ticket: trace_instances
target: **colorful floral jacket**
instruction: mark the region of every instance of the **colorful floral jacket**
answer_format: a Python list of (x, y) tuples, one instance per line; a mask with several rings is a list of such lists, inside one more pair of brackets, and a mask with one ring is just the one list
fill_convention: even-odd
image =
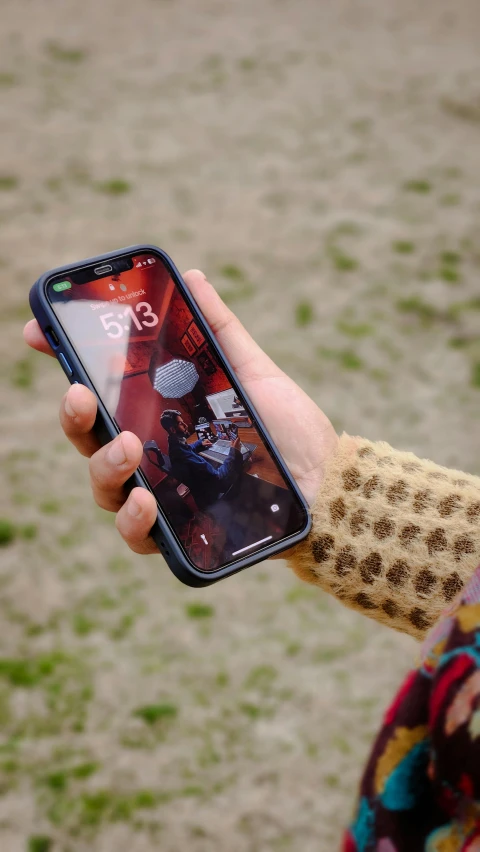
[(480, 852), (480, 565), (468, 585), (427, 637), (422, 648), (420, 667), (410, 672), (385, 716), (363, 776), (354, 820), (344, 837), (343, 852), (468, 852)]

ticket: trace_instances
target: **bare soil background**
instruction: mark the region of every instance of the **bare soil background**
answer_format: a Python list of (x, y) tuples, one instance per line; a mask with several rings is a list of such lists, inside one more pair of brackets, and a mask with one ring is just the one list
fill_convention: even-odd
[(3, 0), (1, 7), (0, 316), (2, 452), (0, 612), (0, 848), (9, 852), (174, 852), (187, 847), (194, 852), (334, 849), (350, 812), (360, 771), (383, 708), (416, 653), (414, 641), (377, 626), (296, 580), (283, 562), (264, 564), (205, 591), (186, 590), (173, 578), (160, 558), (135, 558), (118, 539), (110, 516), (91, 505), (86, 464), (63, 439), (56, 413), (66, 382), (57, 364), (25, 350), (21, 338), (30, 284), (48, 267), (136, 242), (151, 241), (168, 250), (180, 268), (202, 267), (257, 340), (328, 412), (338, 429), (386, 441), (449, 465), (480, 473), (479, 215), (480, 77), (480, 8), (474, 0), (323, 2), (316, 0), (136, 0)]

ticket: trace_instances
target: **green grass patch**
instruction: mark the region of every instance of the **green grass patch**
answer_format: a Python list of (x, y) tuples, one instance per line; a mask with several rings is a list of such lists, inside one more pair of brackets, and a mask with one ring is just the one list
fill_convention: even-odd
[(103, 824), (117, 822), (130, 822), (138, 810), (149, 810), (155, 808), (158, 804), (168, 800), (174, 796), (145, 789), (128, 794), (104, 789), (93, 792), (84, 793), (77, 797), (57, 796), (49, 809), (48, 815), (53, 824), (69, 826), (71, 830), (76, 832), (81, 829), (96, 829)]
[(224, 671), (219, 671), (215, 678), (215, 682), (217, 686), (223, 688), (229, 685), (230, 681), (230, 677), (228, 673)]
[(458, 206), (461, 202), (462, 199), (460, 193), (447, 193), (440, 198), (440, 205), (444, 207), (449, 207)]
[(431, 182), (425, 179), (412, 179), (404, 182), (404, 189), (409, 192), (423, 195), (428, 194), (432, 191), (432, 186)]
[(340, 353), (339, 358), (339, 362), (341, 366), (345, 369), (350, 370), (356, 370), (361, 369), (364, 365), (362, 359), (354, 352), (350, 350), (345, 350)]
[(29, 837), (27, 841), (27, 852), (52, 852), (53, 848), (53, 841), (50, 837), (43, 835), (34, 835)]
[(30, 688), (36, 687), (44, 681), (52, 676), (57, 668), (64, 660), (64, 655), (56, 653), (42, 655), (26, 659), (4, 658), (0, 660), (0, 678), (2, 678), (15, 687)]
[(314, 312), (313, 307), (311, 303), (306, 301), (298, 302), (295, 308), (295, 322), (298, 327), (304, 327), (312, 323), (314, 316)]
[(477, 389), (480, 389), (480, 361), (476, 361), (472, 366), (471, 379), (471, 386)]
[(172, 720), (176, 718), (178, 714), (178, 707), (170, 703), (158, 703), (160, 704), (147, 705), (136, 709), (133, 713), (134, 716), (141, 719), (147, 724), (152, 726), (161, 721)]
[(14, 73), (8, 72), (0, 72), (0, 87), (8, 88), (13, 86), (18, 83), (18, 77)]
[(393, 242), (392, 247), (395, 252), (399, 254), (408, 255), (412, 255), (415, 251), (415, 246), (413, 242), (405, 240), (399, 240)]
[(26, 390), (32, 387), (34, 379), (34, 367), (32, 361), (28, 358), (23, 358), (15, 362), (11, 378), (11, 384), (15, 387)]
[(298, 584), (289, 589), (285, 596), (285, 601), (291, 605), (303, 600), (311, 601), (319, 596), (318, 595), (316, 589), (312, 589), (311, 586), (304, 584)]
[(456, 284), (460, 282), (461, 278), (459, 271), (455, 267), (451, 266), (444, 266), (439, 269), (439, 277), (447, 283)]
[(19, 180), (17, 176), (4, 174), (2, 176), (0, 173), (0, 191), (10, 191), (16, 189), (19, 184)]
[(222, 298), (227, 304), (249, 298), (255, 293), (255, 288), (249, 280), (247, 275), (243, 269), (236, 264), (228, 263), (219, 268), (219, 272), (222, 277), (230, 282), (230, 287), (225, 290), (221, 289), (220, 294)]
[(52, 515), (57, 514), (61, 511), (61, 506), (59, 501), (53, 498), (42, 501), (42, 502), (39, 506), (40, 511), (44, 514)]
[(363, 368), (364, 364), (363, 360), (355, 352), (350, 349), (340, 350), (336, 350), (324, 347), (317, 347), (317, 356), (331, 360), (335, 360), (339, 365), (341, 367), (346, 370), (357, 370)]
[(471, 341), (468, 337), (457, 336), (449, 339), (449, 346), (454, 349), (463, 349), (467, 348)]
[(120, 178), (113, 178), (105, 181), (99, 182), (95, 185), (98, 191), (111, 196), (118, 196), (126, 194), (130, 192), (132, 188), (131, 184), (127, 180)]
[(331, 647), (319, 646), (312, 654), (312, 661), (319, 664), (333, 662), (346, 656), (349, 649), (342, 647)]
[(343, 320), (338, 320), (336, 324), (338, 331), (352, 338), (357, 339), (363, 338), (372, 335), (374, 332), (374, 327), (367, 323), (354, 323)]
[(359, 262), (352, 256), (348, 254), (338, 247), (332, 246), (329, 251), (330, 258), (335, 269), (340, 272), (351, 272), (356, 271), (359, 267)]
[(246, 689), (257, 689), (261, 691), (265, 691), (269, 690), (278, 676), (277, 670), (271, 665), (261, 665), (252, 669), (245, 681), (244, 685)]
[(251, 72), (255, 70), (258, 66), (258, 62), (256, 58), (251, 56), (247, 56), (239, 59), (237, 64), (240, 70), (244, 72)]
[(93, 632), (96, 628), (95, 622), (87, 615), (81, 612), (73, 614), (72, 623), (72, 627), (75, 634), (81, 637), (86, 636)]
[(100, 764), (96, 762), (90, 761), (91, 762), (86, 762), (73, 767), (70, 771), (71, 777), (78, 780), (82, 780), (86, 779), (90, 777), (97, 772), (100, 767)]
[(440, 253), (440, 260), (441, 264), (449, 266), (455, 266), (461, 263), (461, 255), (457, 252), (450, 250), (446, 250)]
[(224, 264), (219, 270), (220, 274), (225, 278), (235, 283), (240, 283), (246, 281), (246, 276), (243, 270), (238, 266), (234, 264)]
[(268, 717), (272, 715), (272, 711), (270, 709), (262, 707), (258, 705), (251, 702), (241, 702), (239, 706), (240, 711), (251, 720), (256, 720), (260, 718), (264, 718)]
[(57, 735), (64, 731), (79, 732), (83, 731), (88, 705), (93, 695), (90, 672), (87, 668), (83, 657), (75, 657), (59, 650), (26, 658), (0, 658), (0, 678), (14, 688), (31, 689), (40, 689), (43, 693), (46, 712), (38, 715), (33, 713), (16, 723), (14, 730), (17, 736), (48, 736)]
[(332, 744), (334, 748), (344, 755), (350, 755), (352, 750), (350, 744), (348, 740), (341, 736), (337, 736), (332, 739)]
[(373, 124), (373, 120), (368, 117), (362, 117), (351, 121), (350, 126), (353, 132), (362, 136), (370, 132), (372, 128)]
[(132, 613), (125, 613), (120, 619), (118, 623), (110, 630), (110, 635), (113, 640), (118, 641), (126, 637), (133, 627), (136, 620), (136, 614)]
[(66, 792), (72, 779), (78, 781), (86, 780), (98, 771), (100, 764), (93, 762), (86, 762), (72, 767), (57, 770), (48, 774), (42, 779), (40, 779), (40, 784), (55, 793), (62, 793)]
[(209, 604), (198, 602), (193, 602), (186, 605), (185, 610), (187, 616), (192, 619), (204, 619), (212, 617), (214, 614), (214, 607)]
[(66, 771), (59, 770), (48, 775), (43, 779), (43, 783), (52, 791), (58, 793), (63, 792), (67, 789), (68, 783), (68, 776)]
[(480, 311), (480, 297), (475, 297), (465, 301), (452, 303), (446, 311), (446, 316), (449, 320), (453, 320), (455, 321), (459, 319), (463, 313), (468, 313), (472, 311)]
[(14, 524), (8, 519), (4, 518), (0, 518), (0, 547), (4, 547), (8, 545), (13, 542), (16, 536), (16, 528)]
[(285, 648), (285, 652), (288, 657), (293, 657), (297, 656), (302, 651), (303, 647), (301, 643), (297, 641), (292, 641), (287, 644)]
[(28, 541), (32, 540), (36, 538), (38, 533), (38, 528), (34, 523), (30, 523), (19, 527), (18, 531), (21, 538)]
[(397, 301), (397, 308), (400, 312), (414, 315), (421, 320), (424, 324), (429, 323), (438, 318), (438, 315), (436, 309), (417, 296), (411, 296)]
[(51, 59), (61, 62), (71, 64), (78, 64), (85, 60), (87, 52), (79, 48), (67, 47), (55, 41), (49, 41), (45, 46), (46, 52)]

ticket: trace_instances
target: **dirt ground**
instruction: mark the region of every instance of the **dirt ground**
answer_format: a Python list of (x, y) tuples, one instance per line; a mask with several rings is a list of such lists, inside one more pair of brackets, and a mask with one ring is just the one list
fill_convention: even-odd
[(352, 807), (358, 776), (382, 710), (417, 649), (414, 642), (347, 611), (325, 595), (296, 581), (284, 562), (264, 564), (205, 591), (186, 590), (172, 577), (160, 557), (134, 557), (117, 537), (111, 517), (91, 505), (86, 467), (59, 431), (56, 408), (67, 384), (57, 364), (25, 350), (21, 338), (30, 284), (48, 267), (137, 242), (151, 241), (165, 248), (181, 268), (202, 267), (260, 343), (327, 411), (338, 429), (389, 441), (449, 465), (480, 473), (479, 214), (480, 72), (480, 8), (476, 0), (364, 0), (289, 0), (2, 0), (0, 59), (1, 129), (0, 145), (2, 453), (0, 609), (0, 848), (9, 852), (179, 852), (333, 851)]

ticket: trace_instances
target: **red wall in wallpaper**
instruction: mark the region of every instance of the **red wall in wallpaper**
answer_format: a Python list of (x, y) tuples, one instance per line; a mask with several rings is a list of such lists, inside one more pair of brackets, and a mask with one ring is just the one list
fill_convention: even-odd
[(165, 350), (162, 360), (167, 362), (173, 355), (194, 362), (206, 395), (222, 391), (231, 386), (222, 370), (218, 367), (216, 372), (209, 377), (202, 368), (198, 360), (198, 355), (208, 348), (205, 342), (192, 356), (188, 354), (181, 341), (193, 321), (193, 316), (179, 293), (175, 292), (171, 300), (167, 326), (162, 336), (162, 343)]
[[(160, 417), (164, 410), (169, 409), (179, 410), (187, 423), (192, 424), (192, 419), (187, 408), (180, 399), (165, 399), (153, 389), (148, 374), (144, 373), (124, 380), (123, 390), (117, 410), (116, 417), (121, 429), (131, 431), (138, 436), (143, 443), (148, 440), (154, 440), (163, 452), (168, 453), (168, 437), (166, 432), (160, 424)], [(158, 469), (151, 465), (144, 456), (142, 460), (142, 467), (147, 475), (153, 479), (158, 475)]]

